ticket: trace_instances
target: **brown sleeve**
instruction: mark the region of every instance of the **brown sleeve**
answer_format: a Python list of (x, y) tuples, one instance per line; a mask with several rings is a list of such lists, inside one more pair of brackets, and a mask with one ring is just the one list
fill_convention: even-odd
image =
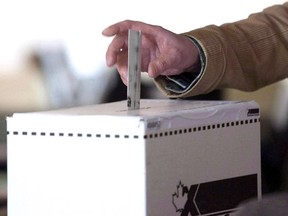
[(288, 2), (281, 5), (276, 5), (265, 9), (259, 13), (252, 14), (246, 19), (231, 23), (227, 23), (220, 26), (211, 25), (185, 33), (193, 38), (199, 43), (203, 50), (206, 57), (206, 65), (201, 79), (189, 90), (182, 94), (174, 94), (164, 89), (166, 82), (165, 77), (159, 77), (155, 79), (157, 87), (165, 94), (170, 97), (185, 97), (208, 93), (215, 89), (228, 88), (232, 88), (247, 91), (253, 91), (288, 77)]

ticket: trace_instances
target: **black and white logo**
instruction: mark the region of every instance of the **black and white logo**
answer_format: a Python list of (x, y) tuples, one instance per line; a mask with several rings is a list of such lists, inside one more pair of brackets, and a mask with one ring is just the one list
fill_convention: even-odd
[(237, 206), (242, 202), (248, 199), (257, 197), (257, 174), (252, 174), (254, 175), (250, 175), (232, 178), (197, 184), (192, 185), (188, 186), (180, 181), (176, 187), (176, 191), (172, 195), (172, 203), (174, 207), (177, 214), (175, 215), (184, 216), (196, 216), (200, 215), (213, 216), (227, 216), (231, 213), (237, 210)]

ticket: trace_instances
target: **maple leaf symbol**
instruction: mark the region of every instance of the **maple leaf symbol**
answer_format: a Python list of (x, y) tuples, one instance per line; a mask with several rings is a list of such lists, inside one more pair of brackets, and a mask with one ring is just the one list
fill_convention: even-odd
[(186, 186), (180, 181), (178, 185), (177, 184), (176, 192), (172, 194), (172, 202), (176, 210), (176, 212), (182, 212), (184, 209), (185, 203), (187, 202), (188, 190), (187, 186)]

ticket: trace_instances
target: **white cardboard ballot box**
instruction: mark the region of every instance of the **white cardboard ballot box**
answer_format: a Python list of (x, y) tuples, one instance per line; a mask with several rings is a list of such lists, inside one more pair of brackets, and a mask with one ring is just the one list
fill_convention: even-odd
[(236, 210), (239, 203), (251, 198), (261, 198), (260, 141), (260, 113), (258, 105), (252, 101), (200, 101), (178, 100), (142, 100), (139, 110), (128, 110), (125, 101), (59, 110), (28, 113), (17, 113), (7, 118), (8, 168), (8, 216), (165, 216), (223, 215), (228, 215)]

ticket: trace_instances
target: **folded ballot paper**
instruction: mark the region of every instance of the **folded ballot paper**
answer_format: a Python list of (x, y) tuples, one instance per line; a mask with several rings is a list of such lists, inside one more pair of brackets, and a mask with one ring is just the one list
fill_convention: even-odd
[(261, 199), (260, 140), (260, 113), (258, 105), (253, 101), (220, 101), (154, 100), (142, 99), (140, 109), (128, 109), (124, 101), (59, 110), (27, 113), (17, 113), (7, 118), (8, 168), (8, 216), (15, 216), (127, 216), (181, 216), (204, 215), (228, 215), (237, 210), (240, 203), (252, 198)]

